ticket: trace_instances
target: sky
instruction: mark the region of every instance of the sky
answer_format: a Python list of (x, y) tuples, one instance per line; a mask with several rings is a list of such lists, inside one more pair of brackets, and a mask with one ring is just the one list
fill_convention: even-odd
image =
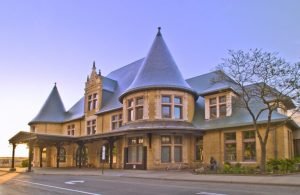
[[(276, 52), (280, 56), (291, 62), (300, 61), (300, 1), (296, 0), (162, 0), (112, 0), (108, 1), (96, 0), (0, 0), (0, 9), (0, 116), (0, 156), (11, 156), (12, 149), (7, 140), (21, 130), (29, 131), (28, 122), (34, 118), (42, 106), (56, 82), (65, 106), (67, 110), (83, 96), (86, 77), (91, 71), (93, 60), (104, 76), (114, 70), (146, 56), (157, 32), (157, 27), (161, 26), (163, 36), (179, 68), (186, 79), (214, 70), (217, 65), (222, 62), (222, 58), (226, 58), (228, 49), (238, 49), (247, 50), (253, 48), (258, 48), (270, 52)], [(17, 146), (16, 156), (27, 156), (26, 146)]]

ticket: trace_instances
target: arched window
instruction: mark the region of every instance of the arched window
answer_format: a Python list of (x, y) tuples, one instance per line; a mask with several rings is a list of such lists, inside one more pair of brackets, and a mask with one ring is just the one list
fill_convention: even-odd
[(59, 162), (66, 162), (66, 151), (64, 147), (61, 147), (60, 149), (59, 158)]

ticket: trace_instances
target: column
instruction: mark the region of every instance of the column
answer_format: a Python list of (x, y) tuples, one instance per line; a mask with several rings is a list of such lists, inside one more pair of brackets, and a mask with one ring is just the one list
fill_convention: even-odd
[(39, 155), (40, 167), (41, 169), (42, 167), (42, 158), (43, 148), (45, 147), (41, 146), (39, 148), (40, 153)]
[(10, 171), (16, 171), (14, 164), (15, 160), (15, 152), (16, 144), (13, 144), (12, 157), (12, 159)]
[(28, 159), (29, 157), (28, 164), (28, 170), (26, 171), (31, 172), (32, 170), (32, 155), (33, 147), (32, 143), (28, 143), (29, 150)]
[(112, 169), (113, 161), (113, 153), (114, 139), (113, 138), (109, 138), (108, 142), (109, 140), (109, 165), (110, 169)]
[(56, 168), (59, 168), (60, 156), (60, 144), (57, 144), (56, 147), (57, 152), (56, 157)]

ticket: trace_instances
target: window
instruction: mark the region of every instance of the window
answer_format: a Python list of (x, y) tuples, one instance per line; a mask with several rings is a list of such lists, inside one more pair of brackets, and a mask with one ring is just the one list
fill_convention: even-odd
[(174, 136), (174, 161), (177, 162), (182, 162), (182, 137), (180, 136)]
[(118, 128), (122, 126), (122, 114), (115, 114), (117, 115), (112, 115), (111, 121), (112, 121), (111, 125), (112, 129), (113, 130)]
[(162, 163), (166, 163), (171, 162), (171, 136), (161, 136), (161, 161)]
[[(170, 163), (172, 158), (171, 155), (171, 151), (173, 151), (174, 156), (173, 158), (174, 162), (182, 162), (182, 136), (174, 136), (164, 135), (166, 136), (161, 136), (161, 162), (164, 163)], [(172, 146), (172, 137), (173, 139), (174, 144)]]
[(177, 96), (163, 95), (161, 100), (162, 110), (162, 118), (168, 118), (181, 119), (183, 118), (182, 111), (183, 104), (182, 103), (182, 97)]
[(127, 121), (129, 122), (135, 120), (139, 120), (143, 119), (143, 114), (144, 102), (144, 98), (142, 97), (137, 97), (134, 102), (134, 99), (129, 99), (127, 102)]
[(66, 151), (64, 147), (61, 147), (59, 150), (59, 162), (66, 162)]
[(94, 119), (95, 120), (91, 120), (87, 121), (87, 135), (95, 134), (96, 132), (96, 120)]
[(195, 160), (198, 161), (203, 161), (203, 138), (201, 135), (200, 137), (196, 137), (195, 150)]
[(232, 132), (228, 133), (224, 133), (224, 137), (225, 141), (224, 139), (225, 147), (225, 152), (224, 156), (225, 154), (224, 160), (227, 161), (236, 161), (236, 134), (235, 132)]
[(227, 114), (227, 110), (226, 95), (221, 95), (223, 96), (220, 96), (209, 98), (208, 102), (209, 106), (209, 119), (214, 119), (220, 117), (225, 117)]
[(144, 105), (143, 97), (139, 97), (137, 98), (136, 99), (136, 109), (135, 107), (136, 113), (136, 120), (144, 119), (143, 118), (143, 103)]
[(171, 100), (171, 96), (162, 96), (162, 118), (171, 118), (171, 107), (172, 105)]
[(93, 110), (97, 108), (98, 98), (98, 94), (96, 93), (93, 94), (88, 96), (88, 111), (89, 111)]
[(177, 119), (182, 119), (182, 98), (180, 97), (176, 97), (175, 95), (174, 100), (174, 118)]
[(128, 139), (128, 163), (142, 163), (143, 159), (143, 138), (141, 137), (133, 137)]
[(216, 98), (210, 98), (209, 100), (210, 114), (210, 119), (213, 119), (217, 117), (217, 105)]
[(74, 136), (75, 134), (75, 125), (73, 124), (69, 125), (67, 127), (67, 134), (70, 135)]
[(243, 160), (246, 161), (256, 161), (256, 140), (255, 131), (244, 131), (243, 134)]
[(36, 131), (36, 127), (35, 126), (31, 126), (31, 132), (35, 132)]

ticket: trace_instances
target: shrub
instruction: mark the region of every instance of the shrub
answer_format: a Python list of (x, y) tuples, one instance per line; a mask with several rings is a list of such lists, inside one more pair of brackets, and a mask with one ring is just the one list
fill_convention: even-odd
[(28, 167), (29, 161), (30, 160), (26, 159), (22, 161), (21, 166), (24, 167)]
[(278, 173), (283, 174), (292, 172), (296, 171), (296, 164), (298, 161), (298, 159), (294, 158), (296, 159), (271, 159), (267, 161), (267, 168), (268, 172), (274, 173)]

